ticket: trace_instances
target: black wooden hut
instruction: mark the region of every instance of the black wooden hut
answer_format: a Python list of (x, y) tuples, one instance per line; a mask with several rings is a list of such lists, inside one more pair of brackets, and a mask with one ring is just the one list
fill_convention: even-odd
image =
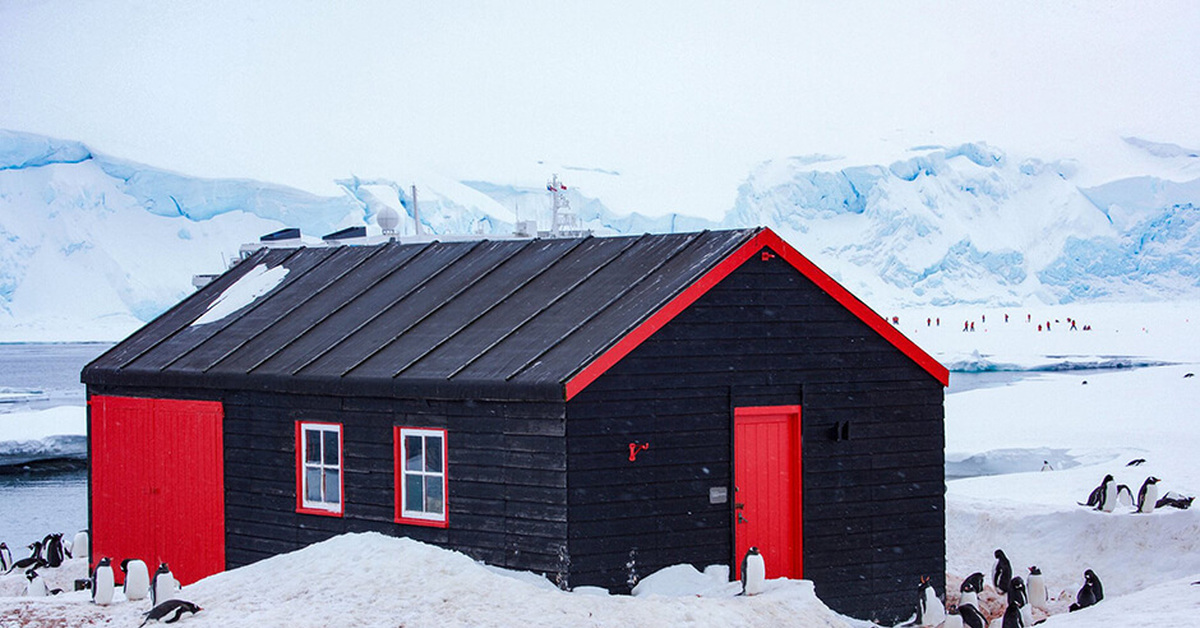
[(349, 531), (378, 531), (444, 546), (496, 565), (545, 573), (565, 586), (594, 585), (625, 592), (637, 578), (676, 563), (736, 565), (746, 547), (762, 547), (770, 576), (805, 577), (828, 605), (847, 614), (893, 621), (910, 615), (917, 581), (925, 575), (944, 587), (943, 391), (947, 370), (767, 228), (665, 235), (456, 242), (259, 250), (88, 365), (81, 375), (88, 388), (93, 555), (169, 560), (184, 583)]

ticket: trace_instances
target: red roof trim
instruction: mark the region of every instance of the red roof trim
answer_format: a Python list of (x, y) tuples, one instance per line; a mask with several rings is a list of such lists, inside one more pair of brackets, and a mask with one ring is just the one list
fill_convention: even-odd
[(768, 228), (764, 228), (749, 241), (741, 246), (640, 325), (628, 333), (609, 349), (587, 365), (565, 384), (566, 400), (570, 400), (652, 335), (762, 249), (770, 248), (820, 288), (925, 370), (944, 386), (948, 385), (948, 370), (850, 292)]

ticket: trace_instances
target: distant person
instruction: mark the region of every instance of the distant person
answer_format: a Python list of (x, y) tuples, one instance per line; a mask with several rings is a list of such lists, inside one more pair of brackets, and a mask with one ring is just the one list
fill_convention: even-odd
[(974, 322), (971, 322), (970, 325), (970, 331), (973, 332), (975, 331), (975, 327)]
[(1051, 331), (1051, 325), (1050, 321), (1047, 321), (1046, 324), (1046, 331)]
[(964, 321), (964, 326), (963, 330), (964, 332), (969, 331), (969, 325), (970, 325), (969, 321)]
[(1007, 323), (1009, 322), (1009, 316), (1006, 312), (1004, 315), (1004, 322)]
[(927, 317), (927, 327), (931, 326), (932, 320), (932, 319)]
[(1073, 319), (1069, 319), (1070, 321), (1070, 330), (1075, 331), (1073, 330), (1077, 330), (1076, 321)]
[(939, 326), (940, 328), (940, 317), (937, 317), (936, 320), (936, 326)]
[(1038, 332), (1041, 332), (1043, 330), (1043, 326), (1040, 324), (1039, 323), (1037, 328)]

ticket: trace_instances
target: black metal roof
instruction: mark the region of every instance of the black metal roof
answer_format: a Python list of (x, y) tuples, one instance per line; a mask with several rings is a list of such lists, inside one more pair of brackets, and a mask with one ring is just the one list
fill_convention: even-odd
[[(665, 235), (453, 242), (259, 250), (92, 362), (83, 370), (83, 382), (96, 385), (280, 390), (462, 397), (563, 399), (565, 382), (699, 278), (763, 230), (749, 229)], [(223, 319), (193, 325), (228, 288), (259, 265), (269, 270), (281, 265), (289, 271), (276, 287)]]

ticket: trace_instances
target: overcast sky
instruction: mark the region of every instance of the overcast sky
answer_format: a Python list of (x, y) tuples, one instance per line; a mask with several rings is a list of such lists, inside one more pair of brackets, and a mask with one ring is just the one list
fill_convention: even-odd
[(1127, 135), (1200, 147), (1200, 2), (924, 2), (834, 3), (596, 2), (212, 2), (0, 0), (0, 127), (86, 141), (99, 151), (194, 175), (257, 178), (333, 195), (332, 179), (353, 174), (404, 179), (420, 168), (455, 178), (527, 179), (562, 165), (610, 169), (655, 207), (624, 207), (657, 213), (669, 209), (713, 215), (726, 209), (752, 166), (771, 157), (817, 153), (845, 154), (865, 159), (918, 144), (983, 140), (1009, 151), (1054, 157)]

